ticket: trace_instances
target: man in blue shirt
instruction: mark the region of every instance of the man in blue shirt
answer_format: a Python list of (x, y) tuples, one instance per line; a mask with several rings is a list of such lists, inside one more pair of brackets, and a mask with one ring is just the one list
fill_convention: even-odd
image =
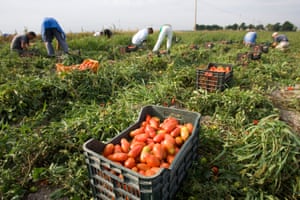
[(244, 37), (244, 43), (246, 46), (250, 46), (255, 45), (257, 36), (257, 33), (255, 31), (251, 30), (249, 31), (248, 31)]
[(53, 47), (52, 42), (54, 37), (57, 39), (58, 43), (58, 47), (60, 47), (63, 49), (64, 53), (68, 53), (68, 46), (66, 42), (66, 36), (63, 30), (56, 20), (56, 19), (49, 17), (44, 18), (44, 19), (42, 23), (41, 30), (41, 35), (44, 42), (47, 50), (48, 56), (55, 56), (54, 48)]
[(272, 35), (272, 36), (275, 46), (276, 49), (284, 50), (288, 48), (289, 46), (289, 42), (287, 36), (283, 34), (279, 34), (278, 32), (274, 32)]

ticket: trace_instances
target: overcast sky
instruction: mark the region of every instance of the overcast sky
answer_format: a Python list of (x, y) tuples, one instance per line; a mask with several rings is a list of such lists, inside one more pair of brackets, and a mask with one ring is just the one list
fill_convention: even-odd
[[(62, 26), (66, 32), (93, 31), (101, 30), (103, 27), (110, 28), (115, 27), (124, 30), (136, 30), (148, 26), (152, 26), (157, 30), (161, 24), (167, 23), (172, 24), (175, 30), (192, 30), (194, 25), (195, 9), (195, 0), (6, 0), (8, 1), (0, 0), (1, 4), (0, 11), (0, 31), (8, 33), (19, 32), (23, 31), (25, 26), (29, 30), (40, 32), (40, 25), (43, 18), (47, 16), (51, 16), (56, 18)], [(287, 20), (299, 27), (300, 27), (300, 0), (216, 0), (197, 0), (198, 4), (197, 8), (198, 12), (197, 21), (198, 24), (217, 24), (223, 26), (232, 24), (245, 22), (247, 24), (273, 24), (277, 22), (283, 23)]]

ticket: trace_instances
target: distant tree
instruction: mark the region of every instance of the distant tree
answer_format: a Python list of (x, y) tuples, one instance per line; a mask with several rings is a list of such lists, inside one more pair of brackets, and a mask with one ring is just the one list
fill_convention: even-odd
[(214, 25), (216, 24), (212, 25), (198, 25), (197, 23), (196, 28), (196, 30), (221, 30), (224, 28), (220, 26), (218, 25)]
[(273, 31), (273, 25), (271, 24), (267, 24), (266, 26), (266, 30), (269, 31)]
[(263, 24), (258, 24), (260, 25), (256, 25), (255, 28), (257, 30), (265, 30), (265, 28)]
[(293, 24), (288, 21), (287, 21), (283, 23), (281, 27), (281, 31), (295, 31), (297, 29)]
[(254, 29), (256, 27), (252, 24), (249, 24), (248, 27), (248, 29)]
[(277, 22), (277, 23), (273, 25), (272, 30), (273, 31), (280, 31), (281, 30), (281, 26), (279, 22)]
[(245, 22), (243, 22), (239, 25), (239, 29), (242, 30), (246, 30), (246, 26)]
[(236, 23), (232, 25), (232, 29), (234, 30), (238, 30), (239, 25)]

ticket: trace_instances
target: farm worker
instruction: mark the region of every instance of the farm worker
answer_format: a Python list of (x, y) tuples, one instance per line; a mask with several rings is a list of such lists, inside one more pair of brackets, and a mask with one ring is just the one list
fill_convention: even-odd
[(250, 30), (245, 34), (244, 39), (244, 41), (243, 41), (246, 46), (251, 46), (255, 44), (256, 43), (257, 33), (255, 31), (251, 30)]
[(158, 38), (158, 39), (152, 51), (155, 53), (157, 53), (165, 37), (167, 37), (167, 51), (169, 54), (172, 43), (172, 39), (173, 35), (172, 26), (168, 24), (163, 25), (160, 29), (160, 32)]
[(273, 41), (276, 49), (284, 50), (288, 48), (289, 46), (289, 42), (287, 36), (283, 34), (279, 34), (278, 32), (274, 32), (272, 35)]
[(68, 53), (68, 46), (66, 42), (66, 36), (63, 30), (59, 24), (54, 18), (50, 17), (45, 17), (42, 23), (41, 30), (41, 35), (44, 42), (47, 50), (48, 56), (55, 56), (54, 48), (53, 47), (52, 42), (54, 37), (57, 39), (58, 43), (58, 47), (60, 47), (63, 49), (64, 53)]
[(113, 34), (111, 30), (109, 29), (105, 29), (99, 33), (101, 34), (99, 35), (104, 36), (108, 38), (111, 38), (112, 34)]
[(29, 42), (35, 38), (36, 38), (36, 36), (35, 32), (32, 32), (32, 31), (22, 35), (16, 35), (13, 39), (10, 46), (11, 50), (18, 52), (19, 54), (20, 55), (25, 54), (29, 47)]
[(132, 44), (138, 47), (142, 45), (147, 39), (149, 34), (153, 34), (153, 30), (152, 27), (148, 27), (138, 31), (132, 38)]

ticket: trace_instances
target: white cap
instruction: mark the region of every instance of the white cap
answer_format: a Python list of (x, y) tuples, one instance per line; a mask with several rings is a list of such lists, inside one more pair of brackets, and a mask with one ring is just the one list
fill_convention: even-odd
[(272, 37), (274, 37), (278, 35), (278, 32), (274, 32), (272, 35)]

